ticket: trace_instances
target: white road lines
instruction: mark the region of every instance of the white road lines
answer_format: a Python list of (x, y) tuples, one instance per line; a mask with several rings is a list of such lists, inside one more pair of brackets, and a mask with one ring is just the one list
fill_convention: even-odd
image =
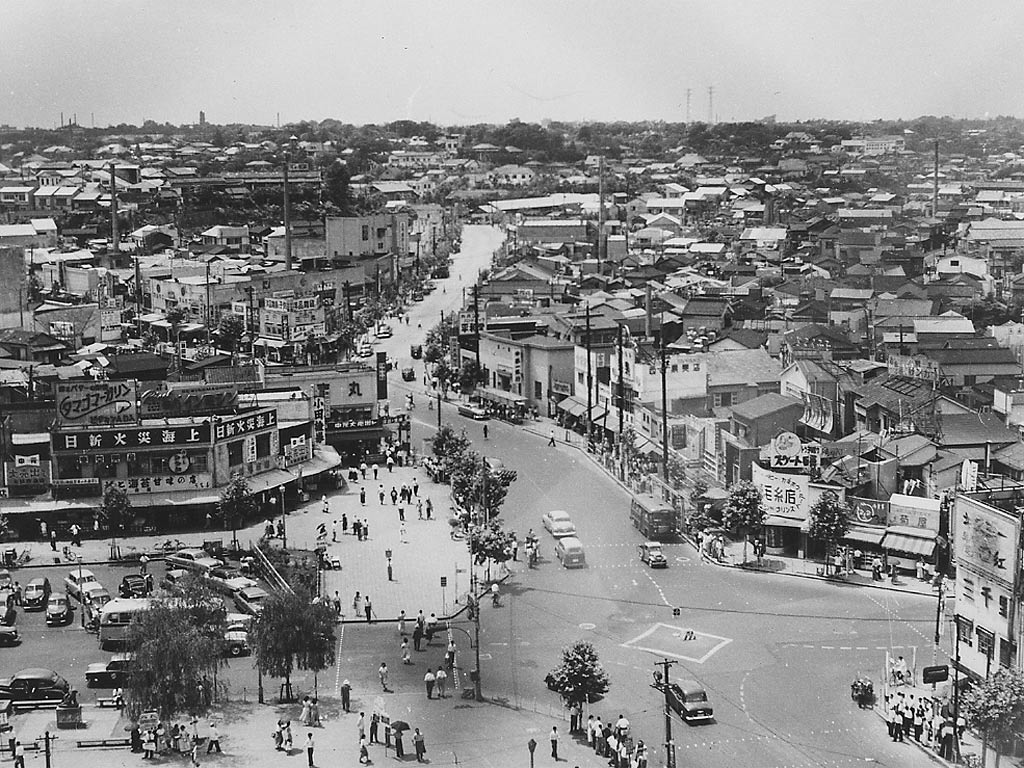
[(917, 646), (906, 646), (902, 645), (884, 646), (839, 646), (815, 644), (803, 643), (782, 643), (779, 647), (786, 648), (799, 648), (811, 650), (842, 651), (873, 651), (908, 650), (917, 648)]
[(340, 693), (342, 678), (342, 670), (343, 664), (340, 663), (343, 644), (345, 626), (343, 622), (339, 626), (339, 630), (336, 651), (336, 676), (334, 693), (335, 697), (340, 697)]
[(645, 574), (649, 580), (655, 587), (661, 599), (665, 605), (669, 607), (673, 607), (667, 598), (663, 590), (650, 573), (645, 571)]
[(748, 711), (745, 699), (745, 684), (750, 675), (752, 670), (748, 670), (744, 675), (740, 683), (739, 694), (740, 706), (745, 715), (752, 721), (752, 719)]

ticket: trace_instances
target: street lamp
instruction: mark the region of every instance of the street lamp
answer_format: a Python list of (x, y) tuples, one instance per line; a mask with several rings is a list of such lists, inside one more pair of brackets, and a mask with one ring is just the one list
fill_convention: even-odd
[[(281, 519), (282, 541), (282, 548), (287, 550), (287, 524), (285, 502), (285, 486), (281, 485), (278, 490), (281, 504)], [(276, 501), (272, 496), (271, 501), (273, 505)]]
[(80, 603), (80, 624), (82, 628), (85, 628), (85, 618), (86, 596), (83, 589), (82, 582), (82, 556), (80, 553), (76, 553), (76, 557), (78, 565), (78, 584)]

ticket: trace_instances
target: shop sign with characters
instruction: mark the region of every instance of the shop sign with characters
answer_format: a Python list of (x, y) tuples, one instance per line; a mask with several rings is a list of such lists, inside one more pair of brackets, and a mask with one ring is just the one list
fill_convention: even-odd
[(809, 481), (807, 475), (788, 475), (765, 469), (754, 463), (752, 467), (752, 481), (762, 493), (765, 515), (775, 515), (795, 519), (804, 519), (807, 513)]
[(205, 422), (195, 426), (159, 426), (139, 428), (121, 428), (97, 429), (71, 433), (63, 432), (54, 437), (55, 450), (78, 451), (89, 449), (106, 450), (115, 450), (121, 448), (147, 448), (209, 443), (210, 439), (210, 426)]
[(138, 495), (209, 489), (213, 487), (212, 475), (205, 473), (194, 473), (169, 476), (151, 476), (133, 477), (121, 479), (104, 479), (102, 483), (104, 492), (111, 487), (117, 487), (131, 495)]
[(805, 470), (809, 471), (817, 468), (820, 463), (820, 446), (815, 443), (802, 443), (799, 437), (791, 432), (782, 432), (773, 439), (770, 444), (762, 450), (761, 458), (772, 468)]
[(1013, 589), (1015, 553), (1019, 535), (1020, 522), (1015, 517), (977, 502), (965, 496), (959, 496), (956, 501), (956, 536), (959, 540), (956, 548), (958, 563), (977, 573), (990, 578), (1008, 588)]

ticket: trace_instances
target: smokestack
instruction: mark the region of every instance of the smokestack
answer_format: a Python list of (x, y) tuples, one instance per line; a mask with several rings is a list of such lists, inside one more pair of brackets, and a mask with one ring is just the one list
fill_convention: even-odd
[(652, 292), (650, 283), (647, 283), (645, 287), (645, 337), (649, 339), (652, 337), (651, 321), (652, 301)]
[(111, 241), (115, 253), (119, 253), (119, 242), (118, 219), (116, 179), (115, 168), (115, 163), (111, 161), (110, 168), (111, 216)]

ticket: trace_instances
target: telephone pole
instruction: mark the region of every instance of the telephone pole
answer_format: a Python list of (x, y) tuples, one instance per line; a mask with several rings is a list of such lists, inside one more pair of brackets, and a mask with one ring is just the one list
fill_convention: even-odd
[(666, 768), (675, 768), (676, 764), (674, 746), (671, 729), (671, 709), (669, 703), (669, 669), (677, 663), (666, 658), (661, 661), (654, 663), (662, 668), (663, 672), (655, 672), (655, 688), (659, 685), (659, 676), (664, 696), (665, 738), (666, 758), (665, 762)]
[(586, 375), (587, 383), (587, 406), (586, 433), (588, 444), (588, 448), (592, 432), (592, 366), (591, 343), (591, 310), (588, 302), (585, 308), (586, 337), (585, 344), (587, 359), (587, 371)]

